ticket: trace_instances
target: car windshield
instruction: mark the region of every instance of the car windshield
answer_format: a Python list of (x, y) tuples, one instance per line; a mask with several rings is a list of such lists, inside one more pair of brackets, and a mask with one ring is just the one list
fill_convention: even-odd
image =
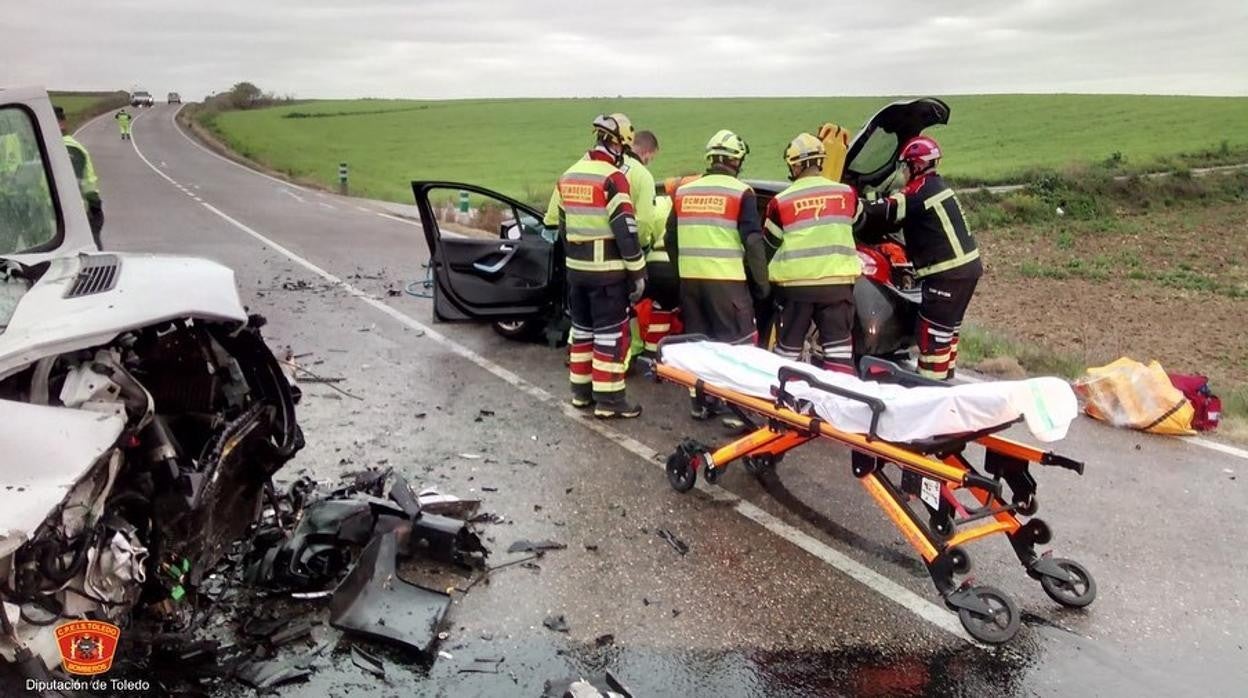
[(16, 254), (44, 246), (56, 239), (58, 232), (58, 217), (48, 176), (48, 168), (41, 153), (34, 120), (26, 110), (18, 107), (2, 107), (0, 111), (0, 255)]

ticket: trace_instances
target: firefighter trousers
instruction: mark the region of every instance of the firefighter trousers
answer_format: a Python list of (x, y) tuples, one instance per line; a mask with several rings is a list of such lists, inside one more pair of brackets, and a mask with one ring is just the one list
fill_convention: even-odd
[(775, 354), (795, 360), (799, 359), (812, 323), (816, 329), (818, 337), (817, 351), (812, 352), (811, 363), (821, 368), (853, 374), (854, 370), (852, 331), (854, 318), (853, 289), (852, 283), (816, 287), (805, 287), (787, 298), (782, 290), (783, 307), (780, 312)]
[(574, 398), (583, 401), (591, 399), (595, 402), (609, 405), (623, 402), (625, 398), (625, 361), (629, 345), (628, 298), (630, 283), (624, 280), (602, 284), (578, 283), (574, 281), (569, 284), (569, 307), (572, 323), (569, 347), (570, 384)]
[(955, 371), (961, 325), (978, 282), (979, 276), (959, 277), (946, 277), (935, 275), (922, 280), (922, 298), (919, 312), (916, 339), (920, 353), (918, 367), (920, 375), (941, 380), (952, 378)]

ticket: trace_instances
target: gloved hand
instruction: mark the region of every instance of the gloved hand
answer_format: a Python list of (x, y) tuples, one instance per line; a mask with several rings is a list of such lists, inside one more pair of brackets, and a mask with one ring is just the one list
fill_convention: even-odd
[(633, 289), (628, 296), (630, 304), (635, 304), (640, 301), (644, 294), (646, 286), (646, 280), (644, 276), (637, 276), (633, 281)]

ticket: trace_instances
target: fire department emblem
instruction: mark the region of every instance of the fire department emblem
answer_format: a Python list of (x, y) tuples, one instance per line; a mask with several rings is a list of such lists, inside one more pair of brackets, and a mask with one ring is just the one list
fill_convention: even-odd
[(79, 675), (95, 675), (109, 671), (116, 651), (121, 630), (117, 626), (107, 622), (85, 620), (68, 622), (57, 627), (55, 633), (64, 669), (69, 673)]

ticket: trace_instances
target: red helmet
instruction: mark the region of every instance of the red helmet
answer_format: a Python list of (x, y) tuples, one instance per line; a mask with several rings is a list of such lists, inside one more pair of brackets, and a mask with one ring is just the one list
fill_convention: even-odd
[(942, 155), (940, 147), (935, 140), (929, 137), (920, 135), (907, 142), (903, 147), (898, 160), (906, 163), (910, 169), (911, 176), (916, 177), (936, 168)]

